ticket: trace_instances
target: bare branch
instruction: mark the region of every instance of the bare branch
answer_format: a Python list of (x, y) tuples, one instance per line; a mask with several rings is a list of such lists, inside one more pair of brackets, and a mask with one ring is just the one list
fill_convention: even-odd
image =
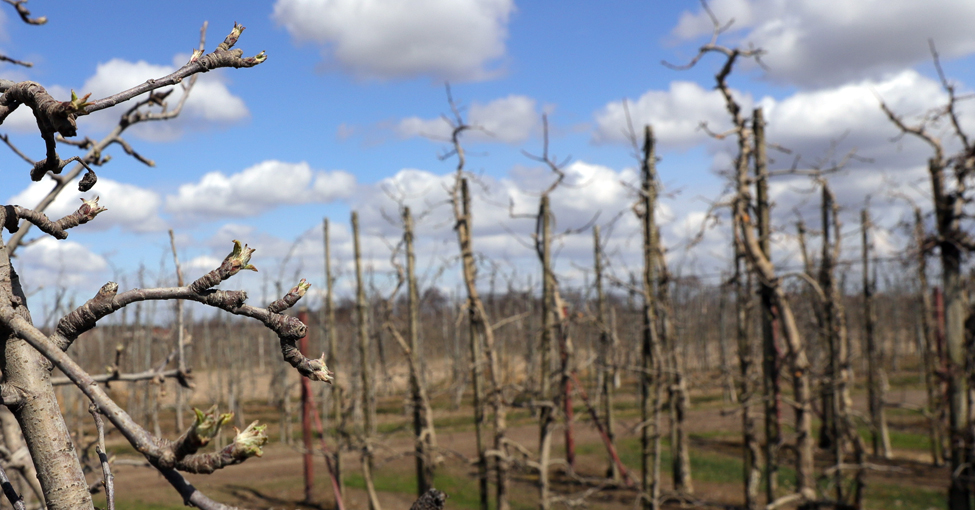
[(15, 205), (6, 207), (4, 226), (11, 233), (15, 233), (18, 229), (19, 219), (23, 218), (38, 226), (39, 229), (57, 239), (62, 240), (68, 237), (66, 230), (86, 223), (92, 220), (100, 213), (107, 209), (98, 205), (99, 197), (89, 200), (82, 199), (82, 204), (77, 211), (53, 222), (42, 213)]
[(15, 146), (9, 140), (9, 136), (5, 134), (0, 135), (0, 139), (16, 154), (26, 161), (29, 165), (35, 165), (35, 161), (31, 159), (22, 152)]
[(46, 15), (34, 18), (31, 17), (31, 12), (23, 5), (27, 3), (27, 0), (2, 0), (6, 3), (14, 7), (24, 23), (35, 25), (44, 25), (47, 21)]
[(48, 171), (60, 173), (66, 163), (61, 162), (56, 152), (55, 132), (69, 138), (77, 134), (76, 118), (113, 106), (147, 92), (180, 83), (184, 78), (213, 69), (225, 67), (254, 67), (266, 59), (264, 52), (252, 57), (243, 58), (241, 49), (232, 49), (245, 27), (235, 23), (234, 29), (214, 51), (203, 56), (202, 51), (195, 51), (189, 62), (175, 72), (157, 79), (149, 79), (145, 83), (102, 99), (91, 102), (87, 101), (90, 94), (80, 98), (73, 92), (70, 101), (57, 101), (39, 84), (28, 81), (13, 84), (7, 88), (0, 99), (0, 124), (22, 104), (30, 108), (37, 120), (37, 124), (46, 146), (46, 158), (36, 163), (31, 173), (32, 180), (38, 181)]
[(96, 452), (99, 458), (103, 474), (103, 481), (106, 491), (106, 497), (108, 510), (115, 510), (115, 500), (114, 477), (111, 470), (105, 448), (105, 438), (104, 423), (96, 407), (93, 402), (89, 407), (89, 412), (93, 417), (96, 427), (97, 435)]

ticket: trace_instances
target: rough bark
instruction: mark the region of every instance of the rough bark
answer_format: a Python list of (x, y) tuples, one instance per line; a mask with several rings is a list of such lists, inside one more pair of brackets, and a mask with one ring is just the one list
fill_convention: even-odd
[(375, 423), (374, 385), (372, 371), (370, 339), (368, 327), (368, 305), (365, 292), (365, 283), (363, 279), (359, 224), (357, 212), (353, 211), (351, 217), (352, 226), (357, 290), (356, 295), (356, 307), (358, 342), (360, 358), (361, 398), (363, 413), (361, 463), (368, 490), (370, 510), (380, 510), (380, 506), (374, 490), (372, 476), (374, 460), (372, 446)]
[(551, 263), (551, 217), (548, 209), (549, 201), (548, 194), (541, 196), (538, 219), (541, 224), (540, 232), (541, 238), (541, 261), (543, 269), (541, 312), (543, 322), (539, 350), (539, 397), (544, 403), (540, 410), (539, 423), (539, 509), (548, 510), (551, 503), (549, 466), (551, 458), (552, 433), (555, 422), (555, 399), (551, 387), (552, 366), (551, 353), (557, 326), (555, 307), (555, 280), (554, 273), (550, 271)]
[[(614, 383), (616, 376), (616, 339), (610, 327), (603, 287), (603, 274), (602, 252), (599, 226), (593, 226), (594, 249), (594, 264), (595, 284), (597, 303), (597, 319), (599, 326), (599, 353), (598, 367), (601, 375), (599, 389), (601, 395), (602, 413), (605, 424), (605, 432), (610, 443), (615, 445), (615, 414), (614, 410), (615, 390)], [(608, 477), (615, 482), (619, 482), (621, 474), (616, 462), (609, 458)]]
[[(765, 478), (766, 500), (771, 502), (775, 499), (778, 486), (778, 458), (782, 440), (780, 426), (780, 402), (779, 355), (776, 343), (775, 324), (775, 312), (773, 305), (771, 283), (760, 279), (759, 296), (761, 307), (760, 313), (762, 334), (762, 361), (765, 410), (765, 445), (764, 452), (766, 460)], [(771, 234), (767, 160), (764, 130), (765, 125), (763, 111), (760, 107), (753, 110), (752, 133), (754, 144), (753, 151), (757, 216), (756, 221), (759, 243), (763, 256), (770, 260), (771, 256), (770, 238)], [(747, 165), (747, 158), (738, 163)]]
[[(967, 353), (965, 342), (965, 325), (968, 313), (961, 275), (963, 252), (975, 247), (961, 223), (975, 167), (975, 147), (961, 128), (955, 108), (957, 98), (954, 87), (944, 76), (932, 42), (932, 51), (936, 67), (940, 74), (943, 88), (948, 92), (949, 99), (946, 106), (937, 110), (938, 115), (917, 126), (909, 126), (882, 102), (880, 106), (890, 121), (904, 133), (919, 138), (931, 147), (933, 155), (927, 162), (937, 229), (936, 243), (940, 253), (945, 315), (945, 342), (947, 354), (947, 381), (948, 433), (951, 482), (948, 492), (948, 510), (969, 510), (972, 503), (972, 491), (969, 480), (972, 475), (972, 468), (968, 458), (970, 445), (973, 440), (970, 428)], [(941, 140), (928, 133), (926, 122), (936, 122), (941, 117), (947, 117), (962, 148), (958, 153), (946, 156)]]
[(413, 218), (408, 207), (404, 207), (403, 214), (404, 238), (406, 262), (408, 321), (408, 349), (406, 353), (408, 361), (415, 444), (415, 463), (418, 486), (418, 496), (421, 496), (433, 487), (434, 467), (433, 450), (436, 446), (436, 438), (432, 418), (432, 412), (423, 383), (417, 360), (419, 341), (419, 299), (415, 269), (414, 237)]
[(863, 283), (864, 335), (866, 346), (868, 367), (867, 372), (867, 379), (868, 399), (871, 422), (871, 440), (873, 455), (885, 458), (890, 458), (891, 452), (891, 446), (885, 411), (886, 397), (884, 389), (886, 377), (882, 362), (883, 361), (875, 335), (876, 316), (873, 303), (873, 294), (875, 286), (870, 279), (870, 243), (869, 233), (871, 225), (870, 215), (868, 209), (862, 209), (861, 215), (862, 279)]
[(943, 421), (944, 411), (944, 403), (941, 379), (938, 373), (941, 360), (937, 343), (936, 330), (927, 274), (927, 244), (921, 208), (914, 206), (914, 232), (917, 262), (918, 291), (917, 300), (921, 314), (920, 329), (925, 386), (927, 395), (926, 414), (929, 425), (929, 434), (931, 445), (932, 465), (942, 466), (945, 460), (943, 447), (944, 443)]
[(658, 337), (657, 294), (657, 233), (655, 219), (656, 200), (657, 196), (655, 140), (650, 125), (644, 128), (641, 168), (640, 209), (643, 240), (643, 296), (641, 356), (641, 449), (642, 489), (643, 509), (656, 510), (660, 506), (659, 447), (659, 387), (660, 341)]
[(691, 469), (689, 435), (686, 429), (686, 420), (690, 405), (690, 400), (687, 382), (685, 376), (685, 363), (672, 322), (674, 314), (670, 294), (670, 277), (658, 236), (657, 254), (659, 267), (660, 279), (658, 284), (660, 337), (662, 346), (666, 349), (668, 380), (668, 399), (670, 419), (671, 461), (671, 470), (674, 489), (678, 494), (685, 495), (693, 494), (694, 490)]

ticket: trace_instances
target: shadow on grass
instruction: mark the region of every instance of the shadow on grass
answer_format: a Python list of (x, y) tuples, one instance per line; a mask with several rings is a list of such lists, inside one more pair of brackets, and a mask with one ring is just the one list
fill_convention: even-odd
[(295, 501), (284, 499), (269, 495), (257, 489), (251, 487), (236, 485), (229, 485), (226, 490), (236, 498), (244, 500), (259, 500), (270, 505), (277, 506), (304, 508), (319, 510), (332, 510), (331, 506), (326, 507), (319, 503)]

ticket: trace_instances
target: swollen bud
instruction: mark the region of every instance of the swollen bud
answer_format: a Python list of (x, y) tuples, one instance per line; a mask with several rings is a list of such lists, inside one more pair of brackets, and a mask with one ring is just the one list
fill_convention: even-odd
[(324, 382), (331, 384), (334, 380), (333, 373), (328, 368), (325, 362), (325, 354), (323, 353), (320, 359), (310, 361), (312, 371), (308, 374), (308, 378), (312, 380)]
[(217, 415), (217, 407), (215, 404), (205, 413), (197, 408), (193, 409), (196, 415), (196, 420), (193, 426), (195, 433), (199, 439), (201, 446), (206, 445), (219, 431), (221, 427), (232, 420), (234, 415), (233, 413), (226, 413)]
[(257, 268), (249, 264), (250, 259), (252, 254), (256, 249), (249, 248), (246, 244), (242, 246), (240, 240), (233, 240), (234, 246), (233, 250), (225, 259), (221, 265), (221, 268), (229, 273), (228, 276), (232, 276), (241, 270), (251, 270), (257, 272)]
[(63, 103), (67, 106), (71, 113), (78, 115), (86, 115), (85, 107), (94, 103), (87, 102), (87, 99), (91, 96), (90, 92), (80, 99), (72, 88), (71, 93), (71, 101)]
[(98, 205), (99, 197), (97, 196), (89, 200), (82, 199), (83, 205), (77, 210), (85, 219), (85, 221), (91, 221), (100, 213), (108, 209)]
[(257, 425), (258, 421), (254, 420), (248, 427), (241, 431), (235, 427), (236, 434), (233, 445), (233, 453), (234, 458), (243, 459), (255, 456), (260, 457), (263, 455), (262, 446), (267, 443), (268, 439), (266, 432), (267, 425)]
[(292, 290), (292, 292), (296, 293), (299, 297), (303, 297), (312, 284), (307, 283), (306, 279), (302, 278), (298, 283)]

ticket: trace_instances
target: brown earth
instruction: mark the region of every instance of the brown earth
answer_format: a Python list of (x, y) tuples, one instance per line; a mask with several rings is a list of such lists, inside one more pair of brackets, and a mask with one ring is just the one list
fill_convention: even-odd
[[(316, 455), (314, 504), (303, 504), (302, 458), (299, 448), (274, 441), (266, 447), (264, 456), (208, 475), (187, 475), (191, 483), (215, 500), (250, 508), (334, 508), (334, 500), (322, 457)], [(577, 456), (576, 478), (565, 476), (563, 467), (556, 466), (555, 489), (569, 500), (587, 494), (586, 501), (591, 508), (634, 509), (637, 492), (633, 489), (604, 487), (600, 491), (592, 481), (603, 476), (608, 465), (600, 437), (583, 412), (577, 412), (576, 439), (581, 453)], [(120, 440), (114, 439), (111, 446), (117, 451), (119, 460), (114, 468), (119, 508), (180, 508), (182, 503), (178, 495), (152, 467), (138, 466), (139, 458)], [(740, 456), (740, 418), (729, 405), (702, 399), (690, 413), (687, 423), (692, 437), (692, 455), (715, 455), (730, 459)], [(874, 468), (867, 475), (868, 492), (873, 485), (887, 484), (905, 490), (946, 490), (948, 477), (946, 469), (931, 467), (927, 451), (913, 449), (895, 451), (893, 460), (869, 459)], [(404, 425), (385, 435), (376, 450), (377, 476), (389, 479), (412, 479), (413, 461), (406, 453), (412, 448), (404, 414), (391, 412), (380, 415), (380, 425), (385, 431)], [(445, 463), (440, 472), (455, 478), (474, 480), (474, 470), (463, 459), (474, 455), (474, 435), (471, 424), (462, 424), (470, 409), (453, 411), (437, 408), (438, 420), (461, 424), (438, 429), (439, 446), (447, 452)], [(680, 506), (675, 498), (668, 506), (687, 508), (730, 508), (742, 502), (742, 483), (694, 481), (695, 495)], [(537, 504), (536, 476), (527, 469), (515, 472), (511, 498), (515, 508), (535, 508)], [(508, 437), (533, 452), (537, 444), (539, 428), (522, 413), (513, 415)], [(245, 405), (246, 420), (259, 418), (268, 425), (272, 437), (276, 436), (279, 417), (261, 401)], [(632, 445), (638, 418), (631, 404), (629, 411), (623, 409), (617, 430), (619, 439)], [(384, 509), (408, 509), (415, 496), (404, 492), (380, 492), (380, 501)], [(891, 429), (923, 433), (923, 422), (907, 413), (891, 415)], [(365, 491), (347, 487), (346, 508), (367, 509)], [(920, 390), (895, 390), (890, 397), (908, 404), (918, 404), (924, 396)], [(345, 455), (347, 473), (359, 474), (358, 453), (350, 452)], [(564, 428), (555, 431), (553, 456), (562, 456)], [(475, 494), (452, 494), (456, 498), (469, 500), (476, 496), (476, 485), (469, 483), (461, 491)], [(382, 402), (387, 410), (396, 408), (402, 398), (391, 398)], [(671, 487), (666, 466), (662, 466), (664, 489)], [(460, 508), (448, 499), (447, 508)], [(821, 461), (824, 468), (828, 460), (824, 453)]]

